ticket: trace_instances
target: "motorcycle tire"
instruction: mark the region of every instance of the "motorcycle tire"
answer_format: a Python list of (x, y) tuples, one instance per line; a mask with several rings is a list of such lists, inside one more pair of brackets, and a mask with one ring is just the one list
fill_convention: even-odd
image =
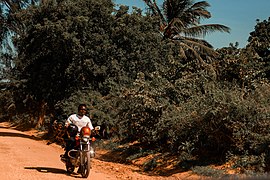
[(90, 152), (86, 152), (88, 153), (83, 153), (83, 157), (82, 155), (83, 159), (82, 157), (83, 165), (81, 167), (81, 174), (83, 178), (87, 178), (88, 177), (90, 173), (91, 165)]

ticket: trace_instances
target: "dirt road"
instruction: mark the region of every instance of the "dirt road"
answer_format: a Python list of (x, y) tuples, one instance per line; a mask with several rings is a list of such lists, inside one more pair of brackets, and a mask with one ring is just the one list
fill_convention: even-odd
[[(7, 128), (8, 125), (5, 123), (0, 123), (0, 180), (36, 180), (40, 179), (45, 180), (56, 180), (66, 179), (64, 180), (72, 179), (74, 180), (74, 177), (80, 177), (78, 174), (68, 175), (66, 173), (64, 164), (59, 160), (59, 155), (63, 153), (63, 149), (55, 145), (48, 146), (45, 141), (40, 140), (28, 133), (24, 133), (16, 130)], [(114, 177), (103, 172), (97, 171), (94, 167), (90, 173), (89, 179), (99, 179), (103, 180), (110, 179), (117, 179), (117, 177)]]
[[(63, 149), (56, 144), (46, 145), (47, 142), (36, 137), (36, 131), (28, 131), (22, 132), (10, 127), (8, 123), (2, 122), (0, 125), (0, 179), (3, 180), (67, 180), (81, 177), (80, 175), (75, 173), (71, 175), (66, 174), (65, 168), (64, 164), (60, 160), (59, 155), (63, 153)], [(139, 173), (139, 169), (135, 167), (110, 162), (106, 162), (94, 159), (92, 163), (92, 167), (90, 175), (87, 179), (100, 180), (108, 180), (135, 179), (142, 180), (183, 179), (194, 179), (188, 173), (183, 176), (160, 177), (155, 176), (153, 177)]]

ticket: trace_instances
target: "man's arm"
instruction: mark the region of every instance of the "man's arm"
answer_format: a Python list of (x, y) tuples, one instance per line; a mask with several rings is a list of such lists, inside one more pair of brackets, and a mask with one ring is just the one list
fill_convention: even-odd
[(72, 120), (71, 116), (69, 116), (65, 123), (65, 127), (67, 127), (72, 123), (71, 118)]

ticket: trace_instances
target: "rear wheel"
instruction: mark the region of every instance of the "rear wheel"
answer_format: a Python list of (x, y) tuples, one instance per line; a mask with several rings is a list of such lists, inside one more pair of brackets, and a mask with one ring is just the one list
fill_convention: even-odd
[(90, 173), (91, 163), (90, 156), (90, 152), (86, 152), (88, 153), (83, 153), (82, 159), (83, 163), (83, 165), (81, 167), (81, 174), (83, 178), (87, 178), (88, 177)]

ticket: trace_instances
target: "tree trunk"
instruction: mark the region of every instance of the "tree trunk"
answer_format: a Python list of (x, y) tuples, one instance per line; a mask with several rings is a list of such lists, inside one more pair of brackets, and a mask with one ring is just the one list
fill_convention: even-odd
[(38, 120), (35, 126), (35, 128), (40, 128), (44, 123), (47, 106), (47, 104), (44, 100), (39, 103), (38, 112)]

